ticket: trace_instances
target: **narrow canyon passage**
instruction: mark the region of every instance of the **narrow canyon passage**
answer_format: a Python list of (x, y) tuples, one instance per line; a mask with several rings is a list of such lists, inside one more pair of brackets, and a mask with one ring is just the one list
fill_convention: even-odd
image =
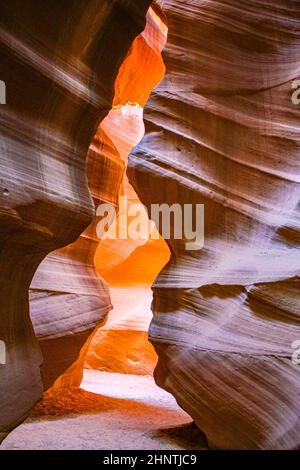
[[(220, 0), (88, 0), (52, 0), (39, 5), (37, 0), (2, 2), (0, 18), (1, 68), (0, 84), (6, 85), (7, 101), (0, 109), (0, 449), (95, 449), (99, 450), (152, 449), (292, 450), (300, 448), (300, 314), (299, 186), (300, 114), (300, 9), (298, 0)], [(169, 234), (164, 231), (164, 216), (168, 217)], [(158, 218), (152, 215), (153, 205), (159, 210)]]
[[(57, 355), (53, 377), (57, 374), (57, 363), (61, 364), (62, 373), (71, 357), (65, 358), (59, 345), (64, 349), (66, 337), (43, 336), (43, 317), (51, 315), (54, 332), (61, 328), (51, 314), (57, 307), (56, 298), (60, 301), (58, 320), (63, 316), (62, 308), (75, 308), (82, 319), (87, 300), (87, 292), (82, 291), (85, 276), (91, 276), (91, 268), (95, 268), (100, 281), (94, 285), (94, 291), (89, 294), (97, 309), (102, 308), (107, 317), (87, 339), (78, 359), (56, 381), (25, 422), (9, 435), (1, 449), (112, 449), (118, 443), (119, 449), (132, 449), (133, 441), (136, 449), (170, 449), (201, 448), (204, 444), (190, 418), (177, 404), (174, 398), (155, 384), (152, 374), (157, 362), (157, 356), (148, 338), (148, 330), (152, 315), (151, 308), (152, 296), (151, 285), (170, 257), (169, 250), (142, 207), (138, 220), (147, 227), (146, 233), (128, 233), (129, 211), (141, 204), (125, 173), (129, 152), (144, 136), (143, 107), (149, 94), (165, 73), (160, 51), (166, 42), (167, 28), (152, 7), (148, 12), (145, 30), (133, 43), (127, 57), (121, 67), (116, 81), (113, 107), (99, 127), (89, 151), (87, 166), (87, 176), (95, 204), (110, 203), (118, 208), (114, 220), (107, 225), (105, 232), (98, 233), (99, 216), (75, 244), (50, 255), (42, 264), (31, 286), (31, 314), (44, 356), (44, 383), (52, 383), (50, 360)], [(58, 278), (51, 277), (51, 264), (57, 267)], [(72, 291), (76, 294), (75, 303), (70, 299)], [(66, 279), (59, 278), (62, 267)], [(130, 79), (133, 74), (135, 78), (133, 87)], [(69, 317), (65, 314), (66, 324)]]
[(1, 450), (24, 450), (33, 449), (44, 450), (48, 449), (57, 450), (112, 450), (117, 449), (121, 450), (144, 449), (148, 450), (205, 449), (205, 444), (197, 430), (189, 425), (191, 418), (179, 408), (172, 396), (156, 386), (151, 376), (141, 376), (109, 373), (86, 370), (82, 386), (85, 390), (79, 390), (71, 396), (66, 396), (54, 402), (43, 401), (32, 413), (30, 417), (4, 440), (1, 446)]
[[(47, 449), (60, 450), (112, 450), (117, 446), (119, 450), (142, 449), (151, 450), (206, 449), (205, 442), (189, 416), (178, 406), (174, 397), (157, 386), (152, 375), (157, 358), (153, 348), (148, 339), (148, 328), (152, 315), (150, 308), (152, 300), (152, 292), (148, 283), (153, 276), (152, 264), (147, 263), (147, 256), (153, 260), (160, 255), (159, 250), (160, 246), (153, 247), (150, 243), (137, 249), (123, 264), (117, 266), (110, 274), (106, 273), (114, 308), (110, 313), (106, 324), (99, 328), (90, 344), (86, 357), (84, 374), (80, 389), (63, 389), (57, 393), (48, 392), (41, 403), (37, 405), (27, 420), (11, 433), (2, 444), (1, 450)], [(123, 269), (134, 268), (129, 271), (136, 274), (124, 284)]]
[[(135, 249), (123, 262), (113, 263), (109, 270), (109, 258), (103, 257), (104, 250), (100, 248), (95, 260), (95, 264), (99, 273), (108, 283), (113, 307), (105, 324), (98, 329), (90, 343), (84, 365), (84, 374), (80, 389), (76, 388), (70, 389), (63, 388), (54, 393), (50, 390), (32, 412), (28, 419), (8, 436), (1, 446), (2, 450), (46, 449), (61, 450), (114, 450), (117, 442), (118, 450), (143, 449), (150, 450), (205, 449), (205, 442), (189, 416), (178, 406), (173, 396), (156, 386), (152, 374), (158, 358), (148, 339), (148, 328), (152, 316), (151, 307), (152, 297), (151, 284), (169, 257), (168, 249), (162, 239), (156, 241), (147, 241)], [(119, 241), (111, 241), (108, 245), (110, 251), (118, 253)], [(129, 249), (125, 239), (123, 247)]]

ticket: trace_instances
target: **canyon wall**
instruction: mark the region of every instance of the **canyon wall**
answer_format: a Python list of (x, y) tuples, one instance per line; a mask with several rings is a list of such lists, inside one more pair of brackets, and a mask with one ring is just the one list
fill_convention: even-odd
[[(145, 29), (134, 41), (127, 56), (120, 69), (115, 85), (115, 95), (113, 108), (102, 122), (99, 128), (96, 141), (89, 150), (93, 153), (98, 150), (97, 160), (102, 162), (102, 174), (106, 183), (101, 189), (101, 200), (113, 205), (118, 210), (115, 219), (107, 232), (99, 235), (100, 239), (95, 258), (95, 265), (97, 270), (109, 284), (113, 308), (104, 326), (100, 326), (91, 341), (84, 367), (113, 372), (140, 374), (152, 374), (157, 359), (153, 347), (148, 340), (148, 329), (152, 315), (150, 310), (151, 300), (151, 284), (169, 258), (169, 251), (167, 245), (159, 236), (153, 223), (150, 222), (135, 192), (127, 180), (126, 173), (128, 155), (134, 146), (138, 144), (144, 135), (143, 108), (152, 90), (164, 76), (165, 68), (161, 54), (167, 39), (167, 28), (161, 11), (155, 5), (147, 11)], [(142, 234), (134, 230), (130, 230), (130, 222), (140, 208), (139, 221), (146, 227)], [(157, 238), (149, 238), (156, 231)]]
[[(206, 434), (211, 448), (283, 449), (299, 447), (299, 367), (291, 361), (293, 341), (300, 339), (299, 304), (299, 153), (300, 131), (299, 108), (291, 102), (292, 81), (300, 76), (300, 12), (297, 0), (202, 2), (191, 0), (159, 0), (168, 20), (169, 32), (165, 60), (168, 73), (147, 104), (145, 117), (146, 135), (131, 156), (128, 174), (136, 194), (124, 178), (128, 153), (143, 135), (142, 110), (151, 91), (165, 73), (160, 53), (167, 35), (159, 8), (148, 14), (146, 30), (142, 33), (150, 0), (52, 1), (42, 6), (35, 0), (28, 0), (22, 5), (14, 0), (1, 5), (1, 78), (7, 85), (7, 105), (1, 107), (0, 214), (0, 339), (6, 343), (6, 365), (0, 365), (0, 440), (22, 419), (63, 371), (67, 385), (79, 384), (83, 366), (130, 373), (151, 373), (156, 357), (147, 339), (146, 325), (150, 318), (143, 292), (136, 290), (136, 311), (123, 315), (129, 289), (116, 291), (117, 310), (105, 327), (94, 333), (96, 325), (103, 324), (112, 304), (105, 279), (120, 287), (125, 277), (135, 285), (146, 275), (140, 264), (164, 264), (169, 254), (162, 241), (102, 240), (98, 246), (93, 206), (105, 201), (118, 206), (117, 195), (127, 195), (131, 205), (140, 199), (149, 208), (152, 203), (205, 204), (205, 244), (201, 250), (187, 251), (184, 240), (167, 239), (172, 257), (154, 283), (153, 320), (149, 334), (159, 358), (155, 374), (157, 383), (172, 394)], [(30, 285), (31, 315), (34, 331), (29, 317), (28, 290)], [(112, 356), (106, 351), (117, 344)], [(154, 270), (146, 276), (148, 284)]]
[[(88, 188), (85, 167), (87, 151), (99, 124), (111, 108), (114, 95), (114, 83), (119, 69), (134, 38), (144, 29), (146, 12), (151, 2), (147, 0), (137, 2), (129, 0), (53, 1), (42, 4), (34, 0), (27, 0), (21, 7), (19, 1), (1, 2), (1, 80), (6, 82), (7, 104), (1, 107), (0, 218), (0, 275), (1, 311), (0, 337), (6, 346), (6, 364), (0, 366), (0, 439), (4, 438), (8, 431), (24, 418), (32, 406), (41, 398), (43, 390), (40, 369), (42, 359), (29, 317), (28, 289), (37, 268), (49, 252), (75, 242), (94, 217), (94, 205)], [(31, 292), (32, 312), (38, 334), (42, 340), (42, 350), (46, 356), (43, 372), (46, 387), (72, 362), (94, 325), (102, 320), (110, 305), (106, 287), (94, 272), (92, 265), (94, 242), (87, 231), (77, 244), (50, 256), (34, 279)], [(63, 344), (58, 341), (67, 333), (71, 353), (65, 352), (68, 341)], [(57, 370), (50, 357), (57, 347)], [(95, 174), (96, 179), (102, 176)]]
[[(144, 135), (143, 107), (152, 90), (166, 72), (161, 55), (167, 36), (167, 29), (156, 12), (151, 7), (146, 14), (146, 27), (133, 42), (115, 80), (113, 105), (106, 117), (102, 120), (89, 148), (86, 165), (88, 184), (96, 208), (108, 203), (116, 209), (116, 218), (111, 224), (107, 233), (96, 233), (101, 220), (100, 213), (75, 243), (52, 253), (41, 263), (31, 283), (30, 296), (30, 312), (35, 332), (44, 357), (42, 372), (44, 385), (60, 392), (67, 387), (78, 387), (82, 381), (83, 366), (116, 372), (152, 373), (157, 357), (148, 339), (148, 329), (151, 316), (149, 309), (151, 303), (149, 279), (147, 290), (135, 285), (144, 283), (139, 267), (144, 263), (143, 252), (135, 264), (131, 262), (137, 248), (147, 246), (153, 253), (157, 252), (156, 259), (168, 251), (166, 244), (160, 239), (150, 242), (147, 235), (134, 239), (129, 238), (126, 227), (122, 227), (125, 238), (120, 238), (119, 231), (131, 208), (140, 201), (125, 176), (128, 154)], [(151, 280), (153, 280), (167, 259), (163, 255)], [(126, 207), (119, 207), (119, 197), (126, 198)], [(151, 269), (155, 270), (155, 257), (151, 258)], [(122, 305), (126, 298), (133, 299), (132, 303)], [(106, 323), (106, 314), (113, 309)], [(148, 219), (145, 212), (144, 218), (147, 225)], [(149, 222), (149, 232), (154, 229)], [(111, 289), (109, 294), (106, 278)], [(115, 300), (111, 303), (110, 292)], [(115, 230), (116, 236), (110, 236)], [(123, 266), (125, 261), (127, 269)]]
[(293, 341), (300, 339), (299, 294), (299, 186), (300, 116), (299, 107), (292, 104), (292, 81), (300, 76), (300, 10), (298, 1), (273, 0), (264, 2), (231, 0), (225, 2), (166, 0), (160, 2), (168, 19), (168, 44), (164, 55), (167, 74), (148, 102), (145, 113), (146, 135), (129, 159), (129, 178), (141, 200), (149, 208), (154, 203), (204, 204), (205, 219), (204, 248), (188, 252), (184, 240), (168, 239), (172, 258), (154, 282), (153, 319), (150, 330), (150, 338), (160, 358), (154, 375), (157, 383), (175, 396), (178, 402), (193, 418), (206, 435), (210, 446), (225, 449), (292, 449), (300, 446), (300, 366), (292, 363)]

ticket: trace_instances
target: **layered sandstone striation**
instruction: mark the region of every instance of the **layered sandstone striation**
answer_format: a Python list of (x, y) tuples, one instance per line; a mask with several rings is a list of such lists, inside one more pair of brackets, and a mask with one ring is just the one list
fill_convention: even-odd
[[(107, 233), (99, 233), (98, 226), (102, 218), (98, 212), (93, 222), (77, 241), (68, 247), (50, 254), (39, 267), (31, 285), (31, 317), (44, 357), (42, 372), (45, 385), (49, 387), (58, 376), (63, 373), (52, 387), (52, 391), (64, 392), (65, 387), (79, 386), (82, 378), (83, 367), (127, 373), (152, 374), (156, 361), (156, 354), (148, 339), (148, 331), (151, 314), (148, 307), (151, 303), (149, 286), (168, 259), (169, 253), (167, 246), (159, 236), (154, 240), (149, 239), (151, 232), (156, 231), (143, 210), (142, 218), (150, 232), (130, 239), (126, 225), (128, 214), (140, 201), (125, 176), (128, 154), (144, 135), (143, 107), (151, 91), (163, 76), (166, 70), (160, 53), (166, 42), (167, 28), (154, 9), (150, 8), (147, 13), (145, 29), (133, 42), (118, 72), (114, 87), (113, 107), (100, 124), (89, 148), (86, 167), (88, 182), (96, 209), (107, 203), (116, 208), (116, 218), (108, 224)], [(145, 270), (145, 255), (151, 254), (150, 266)], [(111, 303), (106, 280), (110, 286), (113, 299)], [(108, 322), (102, 321), (112, 307)], [(119, 196), (125, 200), (123, 205), (119, 206)]]
[[(1, 107), (0, 216), (0, 341), (5, 341), (7, 365), (0, 365), (0, 440), (20, 421), (48, 387), (67, 370), (55, 384), (79, 385), (83, 365), (97, 369), (139, 374), (151, 373), (157, 358), (148, 340), (149, 300), (145, 288), (170, 256), (162, 239), (151, 240), (150, 233), (157, 231), (150, 221), (148, 234), (138, 239), (111, 240), (108, 235), (98, 242), (93, 208), (103, 201), (118, 207), (118, 196), (126, 196), (130, 207), (141, 200), (149, 210), (152, 203), (205, 204), (205, 242), (202, 250), (187, 251), (184, 240), (167, 239), (172, 257), (155, 282), (150, 338), (160, 359), (154, 375), (158, 384), (173, 394), (207, 436), (210, 446), (227, 449), (293, 449), (300, 446), (299, 393), (299, 366), (291, 362), (293, 340), (300, 340), (299, 303), (299, 154), (300, 126), (299, 109), (291, 100), (293, 80), (299, 78), (300, 14), (297, 0), (203, 2), (166, 0), (159, 2), (168, 18), (169, 33), (165, 59), (168, 74), (149, 100), (145, 113), (146, 135), (130, 158), (129, 173), (131, 187), (125, 176), (128, 154), (144, 134), (143, 109), (150, 93), (166, 71), (160, 54), (166, 40), (166, 21), (156, 3), (145, 15), (151, 2), (126, 0), (54, 1), (41, 7), (33, 0), (21, 3), (14, 0), (1, 7), (1, 78), (7, 85), (7, 105)], [(115, 309), (105, 326), (101, 326), (112, 306), (106, 282), (111, 285)], [(121, 207), (111, 230), (123, 228)], [(29, 315), (28, 290), (31, 284), (30, 297), (32, 325)]]
[[(117, 211), (115, 219), (107, 232), (100, 236), (101, 240), (96, 251), (95, 262), (96, 269), (109, 284), (114, 309), (110, 314), (107, 322), (97, 330), (91, 341), (84, 367), (114, 372), (141, 374), (152, 374), (156, 361), (156, 355), (152, 346), (148, 340), (148, 330), (151, 317), (150, 307), (151, 301), (150, 285), (169, 258), (169, 251), (167, 245), (159, 236), (154, 226), (150, 221), (135, 192), (129, 183), (125, 174), (127, 165), (128, 155), (134, 146), (138, 144), (144, 135), (143, 108), (152, 90), (164, 76), (165, 68), (161, 54), (167, 39), (167, 28), (161, 11), (153, 5), (147, 12), (145, 29), (134, 41), (125, 60), (120, 69), (115, 85), (114, 106), (99, 127), (95, 140), (89, 153), (102, 163), (102, 173), (105, 183), (101, 189), (101, 200), (113, 205)], [(136, 215), (139, 221), (133, 229), (130, 225)], [(137, 231), (141, 222), (145, 230)]]
[[(40, 370), (42, 359), (29, 317), (28, 290), (36, 269), (49, 252), (75, 242), (94, 216), (94, 206), (88, 187), (85, 168), (87, 151), (99, 124), (113, 105), (115, 78), (133, 40), (144, 29), (146, 12), (151, 2), (147, 0), (136, 2), (129, 0), (53, 1), (42, 6), (33, 0), (20, 3), (13, 0), (1, 5), (1, 80), (5, 81), (7, 89), (7, 104), (1, 108), (0, 215), (0, 275), (1, 311), (0, 339), (6, 343), (7, 365), (0, 365), (0, 438), (25, 417), (27, 412), (42, 395), (43, 387)], [(95, 273), (92, 264), (94, 241), (87, 231), (77, 244), (50, 256), (34, 278), (31, 295), (33, 320), (45, 354), (44, 380), (46, 387), (71, 363), (93, 327), (102, 320), (110, 305), (107, 289)], [(57, 346), (58, 369), (52, 367), (50, 357)], [(70, 352), (58, 341), (68, 333)], [(102, 178), (91, 170), (91, 188), (93, 193), (94, 178)]]
[(292, 81), (300, 76), (299, 48), (300, 44), (300, 12), (298, 2), (278, 0), (263, 2), (230, 0), (226, 2), (165, 0), (161, 3), (168, 18), (169, 31), (165, 59), (167, 74), (148, 102), (145, 113), (146, 135), (129, 160), (129, 178), (141, 200), (149, 208), (152, 203), (205, 204), (205, 242), (202, 250), (186, 251), (185, 240), (169, 239), (171, 259), (154, 283), (153, 320), (150, 330), (150, 337), (160, 358), (155, 374), (157, 383), (171, 393), (205, 433), (211, 446), (226, 449), (291, 449), (300, 446), (300, 368), (291, 361), (293, 340), (300, 339), (299, 294), (299, 182), (300, 108), (291, 103)]

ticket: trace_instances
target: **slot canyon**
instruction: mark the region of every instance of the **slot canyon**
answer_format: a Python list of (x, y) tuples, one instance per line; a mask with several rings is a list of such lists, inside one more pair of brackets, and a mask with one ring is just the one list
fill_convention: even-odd
[[(5, 361), (0, 362), (0, 449), (153, 449), (300, 450), (300, 356), (293, 345), (300, 347), (299, 215), (300, 151), (300, 104), (293, 103), (294, 83), (300, 81), (300, 5), (298, 0), (98, 0), (0, 1), (1, 80), (6, 84), (6, 103), (0, 106), (0, 341), (5, 347)], [(194, 221), (198, 206), (204, 207), (203, 242), (191, 244), (186, 232), (179, 238), (175, 233), (176, 218), (170, 215), (171, 233), (167, 238), (151, 215), (152, 206), (191, 207)], [(103, 208), (114, 208), (114, 217), (109, 218)], [(129, 234), (128, 228), (138, 213), (138, 219)]]

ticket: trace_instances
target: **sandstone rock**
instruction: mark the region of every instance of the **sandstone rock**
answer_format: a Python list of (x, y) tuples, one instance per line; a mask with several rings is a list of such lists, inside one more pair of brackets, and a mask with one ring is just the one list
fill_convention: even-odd
[[(161, 10), (150, 8), (147, 14), (145, 30), (135, 39), (126, 58), (121, 67), (115, 85), (114, 107), (102, 122), (90, 152), (98, 152), (97, 160), (102, 161), (105, 184), (101, 189), (101, 199), (118, 207), (118, 213), (107, 234), (103, 236), (98, 246), (95, 258), (95, 264), (98, 272), (108, 281), (113, 299), (112, 302), (114, 309), (110, 314), (105, 325), (100, 327), (92, 338), (85, 363), (85, 367), (114, 372), (137, 374), (152, 374), (157, 358), (152, 346), (148, 340), (148, 331), (151, 315), (149, 308), (151, 301), (151, 293), (150, 286), (159, 271), (169, 259), (169, 251), (165, 242), (160, 238), (150, 239), (152, 232), (156, 230), (145, 211), (140, 216), (148, 229), (142, 236), (130, 237), (126, 224), (130, 218), (128, 212), (141, 203), (128, 181), (125, 174), (128, 156), (133, 147), (138, 144), (144, 135), (143, 108), (152, 90), (163, 77), (165, 69), (161, 54), (167, 38), (167, 28), (161, 17)], [(125, 199), (124, 204), (118, 205), (118, 195)]]
[[(62, 372), (67, 371), (54, 386), (79, 384), (84, 361), (92, 367), (134, 373), (150, 373), (155, 360), (146, 332), (150, 314), (143, 321), (144, 299), (126, 314), (117, 308), (107, 325), (94, 333), (95, 326), (103, 322), (111, 306), (107, 285), (95, 271), (94, 254), (98, 271), (110, 281), (119, 281), (127, 271), (146, 274), (135, 255), (149, 248), (160, 255), (166, 256), (161, 239), (157, 246), (147, 239), (114, 244), (105, 239), (98, 245), (94, 223), (78, 238), (94, 217), (94, 205), (103, 200), (117, 205), (118, 194), (129, 194), (130, 204), (139, 199), (149, 207), (153, 203), (199, 203), (205, 206), (205, 245), (201, 251), (185, 251), (184, 240), (168, 240), (172, 257), (154, 284), (153, 314), (150, 336), (160, 360), (155, 372), (157, 383), (172, 393), (207, 436), (210, 446), (227, 449), (287, 449), (299, 447), (299, 367), (291, 362), (293, 340), (300, 340), (299, 301), (299, 109), (291, 101), (293, 79), (299, 78), (300, 13), (297, 1), (275, 0), (261, 4), (231, 0), (226, 2), (169, 0), (159, 1), (168, 17), (169, 39), (165, 57), (167, 75), (146, 106), (146, 135), (130, 159), (129, 175), (136, 194), (124, 179), (128, 152), (143, 134), (142, 111), (150, 92), (165, 72), (160, 53), (165, 41), (165, 26), (159, 8), (153, 4), (144, 33), (145, 17), (150, 1), (106, 0), (55, 2), (41, 6), (30, 0), (21, 5), (13, 0), (1, 6), (2, 79), (7, 83), (7, 106), (1, 106), (0, 219), (0, 274), (1, 314), (0, 337), (7, 345), (7, 366), (0, 365), (0, 439), (26, 416), (27, 412)], [(40, 372), (41, 356), (29, 316), (28, 291), (30, 285), (31, 315), (44, 357), (43, 384)], [(118, 342), (111, 359), (106, 350)], [(116, 293), (116, 306), (122, 296), (121, 289)], [(85, 161), (90, 146), (86, 175)]]
[[(33, 0), (25, 1), (21, 8), (19, 2), (13, 0), (1, 5), (1, 79), (7, 84), (7, 105), (1, 107), (0, 222), (0, 274), (1, 314), (0, 337), (7, 345), (7, 364), (0, 367), (0, 438), (4, 437), (8, 431), (25, 417), (27, 412), (41, 396), (43, 388), (40, 374), (41, 356), (35, 340), (28, 310), (28, 289), (37, 267), (49, 252), (74, 242), (93, 219), (94, 208), (87, 184), (85, 169), (86, 154), (99, 123), (111, 108), (114, 95), (114, 83), (119, 68), (134, 38), (144, 29), (145, 17), (150, 1), (119, 0), (114, 2), (103, 0), (61, 2), (56, 0), (42, 6)], [(48, 349), (44, 342), (55, 341), (71, 329), (79, 343), (83, 343), (87, 331), (102, 319), (108, 305), (107, 292), (89, 265), (94, 245), (85, 236), (81, 239), (78, 259), (71, 248), (49, 258), (34, 281), (32, 298), (38, 330), (43, 340), (46, 352), (53, 351), (53, 345)], [(79, 348), (72, 346), (70, 361), (66, 355), (59, 367), (59, 371), (43, 372), (47, 382), (52, 383), (55, 374), (65, 368), (63, 361), (70, 362)], [(69, 314), (80, 294), (83, 318), (70, 322)], [(105, 297), (101, 306), (96, 288), (101, 287)], [(56, 300), (54, 295), (59, 295), (62, 301), (55, 313)], [(48, 284), (44, 282), (48, 275), (54, 281)], [(63, 309), (61, 325), (57, 320)], [(71, 274), (69, 282), (65, 278)], [(43, 313), (50, 318), (42, 318)]]
[(141, 200), (149, 208), (152, 203), (196, 203), (205, 205), (205, 242), (203, 250), (187, 251), (182, 240), (168, 240), (172, 257), (154, 284), (153, 320), (150, 330), (150, 337), (160, 358), (155, 375), (158, 384), (173, 394), (179, 403), (193, 418), (206, 435), (211, 446), (226, 449), (291, 449), (300, 446), (300, 423), (299, 414), (300, 368), (291, 361), (293, 340), (300, 339), (299, 304), (299, 163), (300, 117), (299, 108), (291, 103), (292, 81), (300, 75), (299, 49), (300, 33), (300, 13), (298, 2), (278, 0), (258, 4), (254, 0), (243, 4), (236, 0), (226, 2), (167, 0), (161, 2), (168, 18), (169, 32), (165, 59), (167, 74), (148, 102), (145, 113), (146, 135), (129, 160), (129, 178)]
[(114, 286), (110, 287), (111, 296), (114, 309), (110, 313), (107, 321), (104, 326), (100, 327), (97, 331), (92, 340), (88, 351), (84, 367), (96, 370), (129, 374), (144, 375), (153, 375), (153, 371), (157, 361), (157, 357), (152, 345), (148, 340), (148, 332), (149, 326), (152, 316), (150, 309), (151, 301), (151, 289), (147, 286)]

